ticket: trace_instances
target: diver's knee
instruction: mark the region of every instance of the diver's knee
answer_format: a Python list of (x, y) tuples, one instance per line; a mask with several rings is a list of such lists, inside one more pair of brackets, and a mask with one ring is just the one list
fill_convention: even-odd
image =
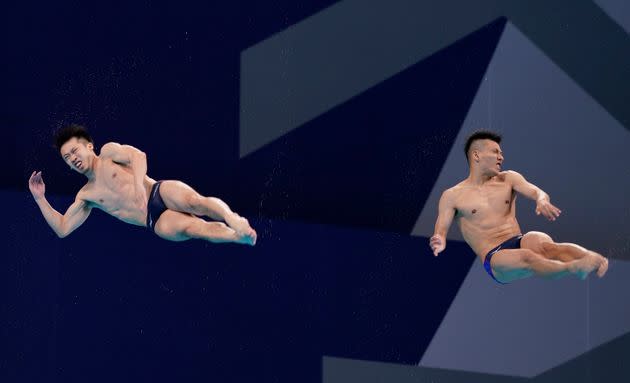
[(530, 266), (535, 263), (540, 261), (543, 257), (539, 254), (534, 252), (534, 251), (527, 249), (523, 249), (523, 250), (520, 254), (519, 260), (524, 264), (528, 266)]
[(193, 211), (197, 211), (203, 208), (203, 197), (196, 193), (188, 193), (185, 198), (185, 202), (189, 209)]
[(558, 246), (556, 243), (552, 242), (542, 242), (541, 245), (541, 249), (544, 254), (549, 254), (553, 253), (558, 250)]

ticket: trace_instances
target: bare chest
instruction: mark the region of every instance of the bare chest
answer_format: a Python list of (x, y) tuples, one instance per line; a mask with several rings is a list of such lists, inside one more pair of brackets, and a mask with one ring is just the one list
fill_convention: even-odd
[(125, 201), (128, 201), (134, 190), (134, 179), (130, 169), (124, 166), (109, 161), (101, 165), (97, 170), (95, 179), (89, 186), (86, 191), (86, 198), (99, 207), (107, 211), (115, 210), (123, 207)]
[(469, 220), (474, 221), (497, 217), (501, 217), (506, 215), (513, 211), (515, 195), (510, 185), (503, 183), (496, 183), (496, 184), (485, 186), (481, 188), (469, 188), (462, 191), (456, 202), (457, 216)]

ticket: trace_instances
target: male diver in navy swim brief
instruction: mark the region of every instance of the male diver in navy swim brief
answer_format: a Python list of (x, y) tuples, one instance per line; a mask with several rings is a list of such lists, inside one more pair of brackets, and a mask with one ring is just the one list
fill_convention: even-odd
[[(257, 234), (246, 219), (233, 212), (224, 202), (217, 198), (202, 196), (183, 182), (172, 180), (156, 181), (147, 176), (147, 166), (146, 155), (135, 147), (109, 142), (102, 147), (99, 154), (95, 153), (92, 138), (84, 127), (72, 124), (61, 129), (56, 134), (56, 146), (65, 162), (75, 171), (86, 176), (88, 181), (77, 194), (75, 200), (63, 215), (50, 206), (45, 197), (45, 186), (40, 172), (33, 172), (29, 180), (29, 188), (45, 219), (59, 237), (65, 237), (81, 225), (88, 217), (92, 208), (98, 208), (127, 223), (147, 227), (163, 239), (181, 241), (189, 239), (201, 239), (213, 242), (232, 242), (250, 245), (255, 245)], [(199, 217), (207, 217), (215, 221), (207, 221)]]
[(562, 212), (550, 202), (549, 195), (528, 181), (520, 174), (514, 171), (500, 171), (504, 157), (500, 147), (501, 136), (491, 131), (478, 131), (469, 136), (464, 149), (470, 168), (469, 177), (458, 184), (444, 191), (439, 202), (439, 210), (434, 234), (430, 240), (430, 246), (436, 256), (445, 249), (447, 232), (454, 219), (458, 221), (464, 239), (483, 263), (485, 269), (492, 279), (500, 283), (505, 283), (534, 275), (549, 278), (556, 278), (572, 274), (584, 279), (591, 272), (596, 270), (600, 278), (607, 272), (608, 260), (599, 254), (572, 243), (556, 243), (545, 233), (532, 231), (523, 235), (515, 216), (516, 192), (536, 201), (536, 213), (554, 222)]

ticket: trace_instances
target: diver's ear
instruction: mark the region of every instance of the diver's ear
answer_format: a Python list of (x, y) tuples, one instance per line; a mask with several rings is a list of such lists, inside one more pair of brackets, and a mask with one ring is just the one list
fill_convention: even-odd
[(472, 152), (472, 156), (475, 162), (479, 162), (480, 157), (479, 155), (479, 151), (477, 150), (473, 150)]
[(87, 148), (90, 150), (94, 150), (94, 146), (93, 143), (89, 142), (88, 141)]

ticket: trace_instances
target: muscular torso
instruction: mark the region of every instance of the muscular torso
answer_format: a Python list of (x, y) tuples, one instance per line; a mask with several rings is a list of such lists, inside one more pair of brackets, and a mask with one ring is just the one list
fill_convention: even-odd
[(502, 173), (480, 186), (472, 185), (465, 181), (453, 187), (455, 206), (456, 211), (455, 218), (458, 222), (460, 229), (465, 240), (477, 255), (483, 260), (487, 252), (506, 240), (521, 233), (521, 231), (515, 216), (515, 205), (516, 195), (510, 183), (506, 181), (505, 173)]
[[(138, 203), (137, 193), (133, 174), (129, 166), (118, 164), (107, 158), (101, 158), (98, 162), (94, 169), (94, 179), (90, 180), (79, 192), (78, 197), (88, 202), (92, 207), (96, 207), (117, 218), (125, 222), (141, 226), (146, 226), (147, 207), (145, 203)], [(145, 175), (143, 182), (145, 197), (149, 196), (151, 188), (156, 181)]]

